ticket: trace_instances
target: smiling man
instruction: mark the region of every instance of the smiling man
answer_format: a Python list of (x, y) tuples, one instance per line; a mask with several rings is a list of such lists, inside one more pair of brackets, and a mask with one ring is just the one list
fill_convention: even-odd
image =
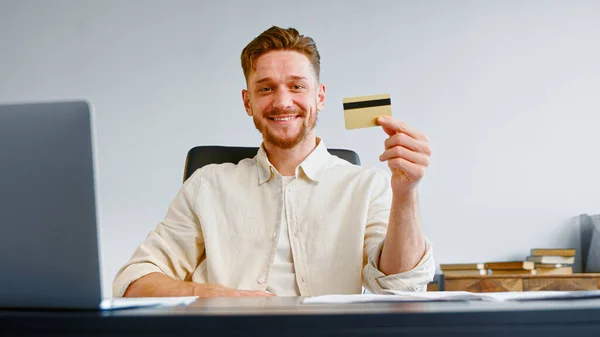
[(299, 34), (297, 30), (272, 27), (257, 37), (244, 48), (241, 59), (248, 89), (242, 91), (243, 106), (264, 138), (255, 158), (242, 160), (237, 164), (208, 165), (196, 171), (184, 184), (170, 206), (166, 216), (148, 236), (118, 273), (113, 284), (114, 296), (302, 296), (329, 294), (360, 293), (363, 287), (377, 294), (387, 290), (424, 291), (435, 273), (431, 247), (422, 232), (418, 208), (417, 187), (429, 162), (431, 150), (424, 134), (391, 117), (380, 117), (377, 122), (388, 136), (379, 160), (387, 162), (391, 173), (353, 165), (329, 154), (323, 140), (314, 135), (319, 111), (324, 108), (326, 88), (319, 80), (320, 57), (313, 39)]

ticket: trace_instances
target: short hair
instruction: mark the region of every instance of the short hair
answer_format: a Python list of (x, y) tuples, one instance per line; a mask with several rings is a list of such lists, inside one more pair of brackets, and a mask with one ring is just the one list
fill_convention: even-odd
[(315, 41), (310, 37), (302, 35), (294, 28), (290, 28), (284, 29), (273, 25), (251, 41), (243, 50), (241, 56), (241, 62), (246, 82), (248, 80), (250, 73), (256, 69), (256, 60), (261, 56), (271, 51), (282, 50), (288, 50), (300, 52), (307, 57), (316, 75), (317, 80), (319, 80), (320, 72), (320, 56)]

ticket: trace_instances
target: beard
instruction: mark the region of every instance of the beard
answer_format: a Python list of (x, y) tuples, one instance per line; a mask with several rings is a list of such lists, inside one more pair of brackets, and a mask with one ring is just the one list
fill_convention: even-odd
[[(253, 121), (257, 130), (262, 134), (264, 141), (282, 149), (291, 149), (306, 139), (307, 135), (315, 128), (318, 116), (316, 112), (309, 121), (304, 120), (299, 131), (296, 135), (291, 135), (288, 137), (280, 137), (271, 131), (260, 118), (253, 116)], [(299, 118), (306, 118), (306, 112), (302, 110), (285, 111), (275, 110), (265, 117), (267, 118), (285, 114), (292, 114), (299, 115)]]

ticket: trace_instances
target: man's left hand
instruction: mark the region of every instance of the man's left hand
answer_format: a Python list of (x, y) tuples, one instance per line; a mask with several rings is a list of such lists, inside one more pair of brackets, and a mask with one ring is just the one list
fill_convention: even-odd
[(431, 149), (429, 145), (428, 138), (425, 134), (394, 118), (389, 116), (382, 116), (377, 119), (377, 122), (389, 136), (385, 142), (385, 151), (379, 158), (380, 161), (387, 161), (392, 174), (392, 189), (395, 195), (405, 195), (416, 190), (418, 184), (425, 174), (425, 170), (430, 163)]

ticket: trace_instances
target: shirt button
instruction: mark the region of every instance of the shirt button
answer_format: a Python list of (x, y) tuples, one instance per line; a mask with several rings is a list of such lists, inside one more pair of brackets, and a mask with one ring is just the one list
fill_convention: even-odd
[(272, 238), (276, 238), (277, 236), (277, 232), (273, 232), (272, 234)]
[(265, 278), (263, 277), (259, 277), (257, 281), (259, 284), (264, 284), (265, 282)]
[(301, 275), (300, 279), (303, 284), (305, 282), (305, 278), (302, 276)]
[(299, 231), (298, 230), (294, 231), (294, 235), (293, 233), (294, 237), (298, 238), (299, 236)]

